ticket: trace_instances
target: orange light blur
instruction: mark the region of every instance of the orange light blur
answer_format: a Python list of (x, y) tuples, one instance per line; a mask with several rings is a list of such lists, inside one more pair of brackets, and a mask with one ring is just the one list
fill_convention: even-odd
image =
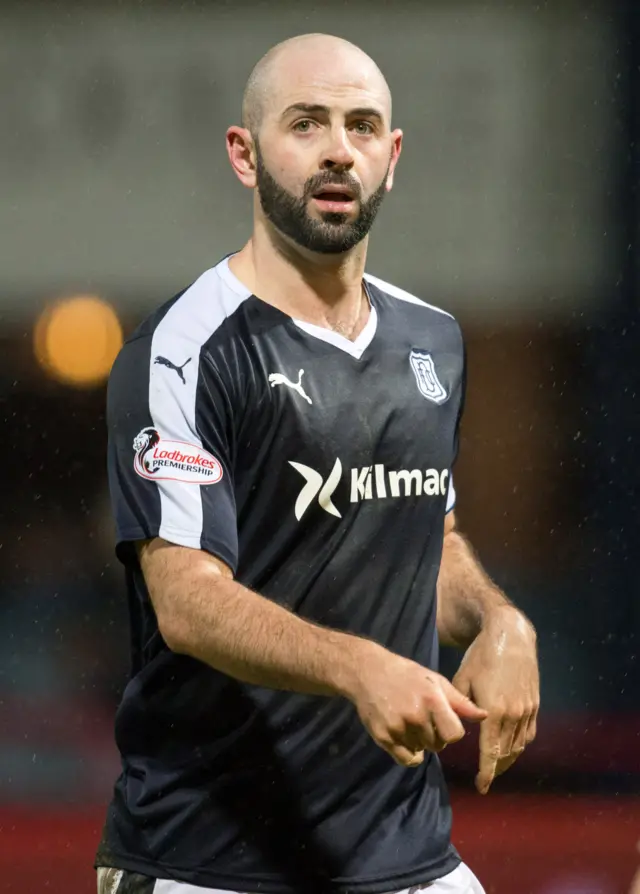
[(97, 297), (80, 295), (59, 301), (45, 309), (36, 323), (34, 334), (34, 349), (37, 360), (50, 376), (61, 382), (78, 387), (93, 387), (105, 381), (123, 341), (122, 329), (115, 310), (108, 303)]

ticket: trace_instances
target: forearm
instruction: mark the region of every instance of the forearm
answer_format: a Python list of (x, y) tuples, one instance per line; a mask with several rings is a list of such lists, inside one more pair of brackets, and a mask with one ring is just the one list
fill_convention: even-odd
[(356, 655), (360, 642), (356, 637), (309, 623), (281, 606), (245, 588), (233, 580), (219, 580), (206, 596), (191, 603), (190, 608), (191, 631), (186, 641), (189, 654), (238, 679), (266, 687), (322, 695), (345, 695), (350, 691), (357, 664)]
[(466, 649), (486, 626), (504, 612), (517, 611), (507, 597), (485, 572), (468, 541), (455, 529), (444, 536), (442, 561), (437, 586), (438, 609), (437, 614), (437, 625), (440, 641), (444, 644)]
[(362, 654), (368, 648), (377, 648), (374, 644), (351, 635), (314, 625), (206, 566), (188, 570), (171, 580), (151, 569), (147, 577), (162, 634), (171, 650), (193, 657), (234, 678), (256, 685), (318, 695), (349, 695), (357, 680), (357, 671)]

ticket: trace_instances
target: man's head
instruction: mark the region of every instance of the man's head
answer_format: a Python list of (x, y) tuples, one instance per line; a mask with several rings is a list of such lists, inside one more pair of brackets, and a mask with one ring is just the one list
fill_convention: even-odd
[(374, 61), (348, 41), (327, 35), (313, 34), (294, 38), (274, 47), (255, 67), (246, 86), (243, 102), (243, 127), (230, 127), (226, 135), (230, 160), (242, 184), (257, 190), (256, 214), (263, 216), (287, 239), (308, 250), (325, 254), (347, 252), (366, 237), (386, 192), (392, 188), (393, 174), (401, 149), (402, 132), (391, 130), (391, 96), (385, 80)]

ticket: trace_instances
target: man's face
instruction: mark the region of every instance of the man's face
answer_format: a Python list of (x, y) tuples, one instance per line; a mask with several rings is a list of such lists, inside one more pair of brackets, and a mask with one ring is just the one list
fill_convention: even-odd
[(401, 133), (390, 133), (388, 96), (374, 77), (365, 72), (359, 76), (340, 59), (333, 65), (325, 59), (315, 66), (307, 64), (292, 70), (285, 86), (275, 90), (266, 107), (260, 131), (255, 141), (256, 185), (263, 214), (274, 227), (301, 247), (317, 253), (333, 254), (347, 252), (364, 239), (371, 228), (386, 192), (391, 188), (393, 172), (400, 151)]

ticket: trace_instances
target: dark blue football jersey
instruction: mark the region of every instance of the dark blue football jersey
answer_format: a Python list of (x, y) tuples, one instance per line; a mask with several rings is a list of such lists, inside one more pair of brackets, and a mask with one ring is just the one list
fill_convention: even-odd
[(355, 341), (290, 317), (250, 293), (230, 271), (226, 258), (152, 315), (130, 337), (115, 362), (108, 388), (108, 472), (119, 556), (125, 567), (131, 620), (132, 672), (116, 716), (116, 742), (123, 758), (96, 863), (212, 888), (278, 894), (318, 892), (387, 892), (433, 880), (452, 871), (460, 860), (450, 841), (450, 808), (438, 757), (429, 754), (417, 770), (400, 767), (370, 739), (351, 703), (340, 697), (309, 696), (244, 684), (190, 657), (171, 653), (162, 638), (136, 556), (135, 541), (156, 537), (217, 556), (231, 568), (239, 582), (311, 621), (369, 638), (429, 668), (437, 669), (436, 587), (443, 542), (444, 517), (455, 501), (452, 476), (464, 390), (464, 351), (460, 328), (452, 316), (370, 275), (364, 281), (371, 308), (368, 323)]

